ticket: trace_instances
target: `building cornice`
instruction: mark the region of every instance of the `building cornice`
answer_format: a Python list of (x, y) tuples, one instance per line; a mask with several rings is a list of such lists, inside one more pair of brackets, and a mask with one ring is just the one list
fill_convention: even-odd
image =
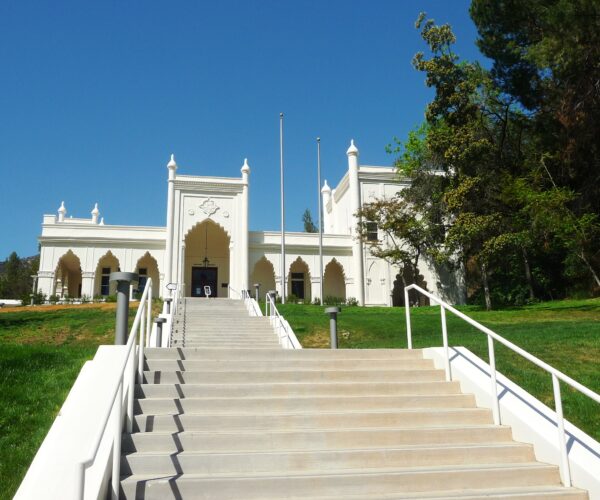
[(165, 240), (147, 239), (118, 238), (80, 237), (75, 236), (71, 237), (47, 236), (41, 236), (37, 238), (39, 242), (46, 245), (67, 245), (81, 247), (87, 247), (93, 245), (124, 247), (141, 247), (139, 248), (150, 247), (156, 249), (160, 249), (165, 247)]

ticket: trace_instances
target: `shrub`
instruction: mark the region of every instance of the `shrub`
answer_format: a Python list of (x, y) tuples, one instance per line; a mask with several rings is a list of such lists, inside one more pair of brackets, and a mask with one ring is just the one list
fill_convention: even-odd
[(357, 299), (353, 297), (349, 297), (346, 301), (346, 305), (349, 306), (359, 306), (358, 301)]
[(286, 298), (287, 303), (296, 304), (301, 300), (294, 294), (290, 294), (289, 296), (288, 294), (287, 300)]
[(109, 303), (116, 302), (117, 300), (117, 298), (116, 294), (114, 295), (110, 295), (103, 297), (105, 298), (105, 302)]
[(325, 305), (332, 305), (330, 306), (337, 305), (341, 305), (345, 303), (344, 299), (340, 297), (330, 296), (326, 296), (323, 301), (324, 306)]
[(50, 304), (56, 304), (60, 299), (59, 295), (53, 294), (49, 296), (48, 300)]

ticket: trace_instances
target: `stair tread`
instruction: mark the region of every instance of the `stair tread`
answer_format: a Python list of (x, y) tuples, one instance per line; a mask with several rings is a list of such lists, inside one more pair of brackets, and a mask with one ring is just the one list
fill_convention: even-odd
[[(516, 463), (470, 464), (412, 467), (406, 469), (394, 467), (379, 467), (366, 470), (352, 468), (336, 470), (327, 470), (324, 474), (313, 470), (286, 472), (279, 474), (271, 472), (254, 472), (241, 474), (236, 472), (196, 473), (176, 474), (171, 477), (180, 478), (185, 477), (192, 479), (233, 478), (248, 478), (310, 477), (338, 476), (342, 475), (369, 476), (381, 474), (406, 475), (437, 472), (486, 471), (497, 469), (539, 470), (550, 469), (557, 469), (557, 466), (536, 462), (522, 462)], [(155, 474), (140, 474), (123, 477), (124, 482), (131, 478), (153, 478)], [(170, 476), (162, 476), (161, 480), (165, 479)]]

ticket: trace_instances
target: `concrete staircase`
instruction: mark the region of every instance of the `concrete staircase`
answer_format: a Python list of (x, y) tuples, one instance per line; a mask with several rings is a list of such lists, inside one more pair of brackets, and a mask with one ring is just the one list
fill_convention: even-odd
[(201, 298), (185, 298), (175, 319), (176, 329), (171, 341), (172, 347), (217, 347), (238, 348), (242, 347), (259, 348), (278, 348), (279, 344), (267, 317), (250, 317), (242, 301), (218, 298), (211, 299)]
[(185, 337), (172, 338), (185, 348), (147, 349), (144, 383), (136, 387), (134, 434), (123, 436), (121, 496), (130, 499), (198, 498), (205, 499), (396, 499), (400, 498), (587, 499), (585, 491), (562, 488), (557, 467), (536, 462), (532, 447), (512, 440), (510, 428), (492, 425), (491, 412), (476, 406), (473, 396), (462, 394), (458, 382), (444, 382), (444, 372), (435, 369), (419, 350), (279, 350), (275, 335), (262, 318), (248, 318), (242, 304), (233, 300), (187, 300)]

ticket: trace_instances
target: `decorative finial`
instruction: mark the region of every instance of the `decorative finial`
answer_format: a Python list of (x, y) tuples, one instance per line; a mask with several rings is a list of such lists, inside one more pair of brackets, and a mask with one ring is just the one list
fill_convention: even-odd
[(67, 211), (64, 204), (64, 201), (61, 201), (61, 204), (58, 210), (59, 213), (66, 214)]
[(103, 216), (100, 221), (100, 224), (98, 224), (102, 226), (105, 225)]
[(316, 140), (318, 142), (320, 142), (320, 137), (317, 137)]
[(170, 160), (167, 166), (170, 169), (176, 169), (177, 167), (177, 165), (175, 159), (174, 154), (171, 154)]
[(91, 213), (92, 217), (92, 223), (95, 224), (97, 223), (98, 219), (99, 211), (98, 207), (98, 203), (95, 203), (94, 207)]
[(284, 113), (282, 112), (280, 112), (280, 116), (279, 114), (280, 118), (282, 118), (284, 117)]
[(331, 193), (331, 189), (328, 184), (326, 179), (324, 182), (323, 188), (321, 189), (321, 193)]
[(347, 151), (347, 155), (353, 155), (357, 156), (359, 152), (357, 147), (355, 146), (354, 141), (352, 138), (350, 146)]
[(244, 163), (241, 169), (242, 174), (249, 174), (250, 172), (250, 166), (249, 166), (247, 158), (245, 158), (244, 161)]

